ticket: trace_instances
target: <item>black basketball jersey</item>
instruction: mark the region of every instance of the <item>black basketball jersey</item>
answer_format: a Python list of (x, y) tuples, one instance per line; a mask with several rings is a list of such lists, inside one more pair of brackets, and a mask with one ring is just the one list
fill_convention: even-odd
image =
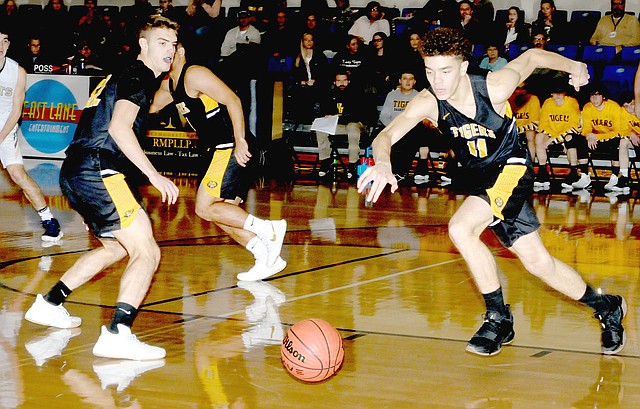
[(137, 61), (126, 69), (117, 78), (110, 75), (103, 79), (93, 91), (84, 107), (79, 123), (71, 143), (67, 151), (67, 155), (83, 150), (100, 151), (102, 167), (122, 171), (133, 166), (120, 149), (108, 131), (115, 105), (118, 100), (127, 100), (140, 107), (133, 125), (133, 132), (139, 140), (144, 137), (146, 131), (144, 127), (150, 105), (155, 92), (159, 86), (159, 80), (155, 76), (152, 70), (145, 66), (142, 61)]
[(515, 121), (508, 103), (505, 115), (501, 116), (494, 110), (488, 94), (485, 75), (468, 74), (470, 79), (476, 107), (476, 113), (474, 118), (470, 118), (460, 112), (445, 100), (438, 100), (438, 107), (439, 113), (438, 126), (443, 134), (451, 136), (454, 150), (460, 163), (464, 167), (474, 169), (486, 169), (503, 165), (511, 158), (527, 159), (527, 152), (525, 143), (518, 133)]
[(215, 147), (231, 147), (234, 143), (233, 131), (227, 109), (224, 105), (208, 96), (203, 94), (195, 98), (190, 97), (186, 91), (184, 81), (189, 66), (185, 65), (179, 78), (177, 86), (175, 88), (171, 77), (169, 80), (169, 89), (179, 116), (183, 126), (189, 125), (198, 135), (199, 141), (198, 145), (200, 148)]

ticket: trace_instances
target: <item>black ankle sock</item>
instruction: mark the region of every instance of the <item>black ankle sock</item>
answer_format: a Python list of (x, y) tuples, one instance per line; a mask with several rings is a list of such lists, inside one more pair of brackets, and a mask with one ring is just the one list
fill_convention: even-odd
[(583, 174), (588, 175), (588, 171), (589, 165), (587, 164), (580, 164), (579, 167), (582, 175)]
[(503, 315), (507, 315), (507, 310), (503, 297), (502, 289), (498, 288), (496, 291), (486, 294), (482, 294), (488, 311), (496, 311)]
[(45, 300), (54, 305), (58, 305), (62, 304), (71, 293), (72, 292), (62, 281), (58, 281), (52, 288), (44, 297)]
[(584, 294), (578, 301), (590, 307), (596, 311), (602, 311), (608, 309), (610, 305), (609, 301), (606, 296), (602, 295), (597, 292), (591, 287), (588, 284)]
[(416, 174), (423, 175), (427, 174), (428, 170), (428, 161), (429, 160), (420, 158), (418, 161), (416, 168)]
[(109, 327), (109, 331), (113, 333), (118, 333), (117, 325), (122, 324), (131, 327), (136, 316), (138, 312), (136, 308), (126, 303), (117, 302), (115, 308), (114, 316)]
[(612, 167), (612, 175), (618, 176), (620, 172), (620, 167), (618, 166), (614, 167)]

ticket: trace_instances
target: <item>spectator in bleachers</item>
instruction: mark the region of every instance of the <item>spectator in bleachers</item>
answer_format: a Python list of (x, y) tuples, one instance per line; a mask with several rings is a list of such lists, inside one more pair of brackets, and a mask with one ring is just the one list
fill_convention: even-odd
[(320, 50), (326, 50), (331, 48), (330, 36), (321, 18), (320, 12), (311, 11), (304, 14), (302, 25), (301, 33), (309, 33), (313, 34), (315, 49)]
[(399, 44), (395, 53), (393, 54), (398, 56), (394, 60), (396, 64), (395, 78), (399, 78), (403, 72), (413, 72), (416, 81), (415, 89), (419, 91), (428, 87), (428, 82), (424, 65), (424, 59), (421, 53), (422, 45), (422, 37), (417, 31), (410, 31), (406, 39)]
[(132, 6), (125, 9), (127, 11), (122, 13), (121, 18), (124, 19), (127, 25), (132, 28), (133, 31), (137, 32), (144, 23), (149, 16), (155, 14), (156, 10), (149, 2), (149, 0), (134, 0), (134, 4)]
[(49, 0), (48, 4), (44, 8), (42, 22), (42, 37), (48, 40), (47, 48), (50, 49), (48, 53), (51, 57), (53, 61), (59, 64), (64, 61), (73, 54), (72, 43), (74, 22), (72, 22), (67, 8), (64, 4), (63, 0)]
[(612, 190), (612, 187), (618, 182), (617, 177), (620, 166), (618, 159), (618, 148), (620, 144), (620, 135), (624, 128), (621, 116), (623, 111), (617, 102), (606, 98), (603, 94), (604, 88), (595, 82), (591, 87), (589, 92), (590, 100), (584, 106), (582, 110), (582, 135), (585, 135), (590, 152), (598, 151), (602, 153), (612, 161), (612, 174), (609, 181), (605, 186), (605, 190)]
[(291, 73), (292, 80), (291, 95), (291, 110), (294, 122), (306, 124), (311, 123), (313, 119), (319, 116), (319, 112), (320, 90), (325, 90), (329, 75), (329, 66), (326, 58), (321, 50), (317, 49), (313, 33), (304, 33), (301, 38), (300, 43), (300, 50), (293, 62)]
[(301, 10), (305, 13), (312, 13), (319, 17), (325, 17), (329, 9), (329, 6), (326, 0), (301, 0), (300, 5)]
[(474, 15), (481, 25), (485, 27), (490, 27), (494, 20), (495, 8), (490, 0), (473, 0), (472, 2), (474, 11)]
[(504, 57), (500, 56), (500, 47), (496, 44), (488, 44), (486, 51), (486, 57), (483, 58), (479, 65), (479, 68), (490, 71), (495, 71), (500, 69), (505, 66), (508, 62)]
[(282, 57), (287, 56), (294, 56), (298, 50), (299, 42), (296, 37), (296, 33), (290, 28), (290, 26), (286, 8), (276, 11), (275, 22), (262, 36), (262, 47), (268, 56)]
[(536, 153), (539, 167), (533, 187), (541, 188), (550, 181), (547, 169), (547, 149), (549, 145), (563, 143), (570, 166), (570, 173), (561, 186), (566, 189), (585, 189), (592, 183), (588, 171), (588, 150), (586, 139), (581, 134), (581, 111), (578, 101), (573, 97), (566, 95), (565, 82), (554, 80), (551, 95), (542, 105), (540, 115), (540, 122), (535, 141)]
[[(346, 69), (340, 68), (335, 73), (333, 84), (330, 89), (322, 93), (324, 97), (320, 105), (320, 116), (329, 116), (338, 115), (338, 123), (335, 135), (348, 135), (348, 159), (347, 178), (353, 183), (357, 175), (357, 166), (359, 159), (361, 135), (366, 132), (367, 126), (372, 123), (372, 110), (361, 90), (350, 85), (350, 74)], [(318, 176), (325, 177), (329, 172), (331, 164), (331, 144), (328, 133), (316, 131), (316, 135), (318, 146), (318, 156), (321, 163)]]
[(262, 39), (261, 34), (256, 27), (250, 24), (251, 18), (250, 13), (246, 10), (241, 10), (237, 12), (237, 20), (238, 24), (227, 32), (221, 45), (220, 56), (223, 58), (229, 57), (244, 46), (261, 44)]
[(469, 0), (463, 0), (459, 2), (459, 14), (460, 18), (457, 24), (452, 28), (462, 29), (466, 38), (473, 44), (478, 44), (485, 43), (481, 40), (487, 37), (487, 35), (490, 31), (490, 26), (482, 25), (479, 20), (475, 16), (473, 3)]
[[(21, 44), (24, 40), (24, 31), (18, 10), (18, 6), (14, 0), (5, 0), (0, 8), (0, 24), (7, 33), (11, 33), (12, 40), (17, 44)], [(15, 50), (9, 50), (9, 56), (12, 57), (14, 52), (18, 52)]]
[(455, 0), (428, 0), (427, 2), (420, 10), (416, 11), (412, 19), (412, 29), (423, 32), (426, 32), (430, 26), (435, 25), (447, 27), (453, 27), (459, 22), (459, 6)]
[(388, 36), (391, 34), (390, 24), (388, 20), (384, 18), (384, 12), (379, 2), (375, 1), (372, 1), (367, 4), (363, 15), (354, 21), (354, 23), (348, 31), (348, 34), (358, 37), (365, 45), (369, 45), (374, 33), (381, 32)]
[(96, 53), (92, 44), (85, 40), (77, 46), (77, 53), (74, 59), (77, 69), (78, 74), (87, 75), (93, 75), (100, 74), (103, 70), (102, 66), (103, 64), (98, 54)]
[(156, 11), (159, 14), (173, 21), (180, 23), (182, 19), (183, 15), (173, 6), (173, 0), (159, 0), (159, 6)]
[(497, 28), (497, 35), (496, 37), (504, 47), (505, 51), (508, 51), (510, 44), (527, 44), (531, 43), (530, 32), (530, 26), (524, 21), (520, 19), (520, 8), (513, 6), (508, 9), (508, 15), (506, 23), (502, 26)]
[[(398, 143), (394, 144), (391, 156), (392, 166), (392, 170), (398, 182), (404, 181), (412, 165), (416, 151), (419, 150), (419, 159), (414, 178), (415, 184), (422, 184), (428, 182), (428, 147), (423, 146), (425, 141), (424, 125), (420, 124), (414, 128)], [(418, 91), (414, 89), (416, 82), (413, 72), (403, 72), (398, 80), (399, 86), (387, 94), (380, 113), (379, 121), (383, 126), (387, 126), (399, 113), (404, 111), (409, 101), (418, 95)]]
[(610, 188), (613, 192), (617, 192), (622, 194), (626, 194), (630, 193), (629, 178), (629, 149), (636, 149), (636, 156), (640, 152), (638, 148), (640, 145), (640, 120), (635, 114), (635, 103), (632, 98), (631, 101), (624, 104), (621, 115), (621, 119), (623, 124), (618, 152), (619, 169), (619, 173), (614, 174), (612, 170), (612, 178), (615, 183)]
[(93, 44), (104, 44), (105, 40), (105, 30), (98, 11), (96, 7), (98, 2), (95, 0), (84, 0), (84, 4), (85, 8), (82, 15), (79, 18), (75, 25), (75, 44), (79, 44), (81, 41), (86, 40)]
[(101, 57), (102, 63), (101, 67), (107, 72), (111, 73), (117, 71), (122, 67), (128, 66), (135, 60), (137, 48), (133, 45), (134, 39), (130, 36), (128, 36), (124, 30), (128, 27), (125, 23), (121, 25), (117, 14), (107, 14), (102, 15), (102, 21), (105, 28), (105, 42), (99, 48), (95, 50)]
[(390, 38), (384, 32), (378, 32), (373, 35), (370, 48), (372, 52), (370, 74), (367, 86), (367, 91), (373, 94), (377, 97), (377, 104), (381, 105), (388, 92), (393, 88), (397, 86), (397, 82), (393, 81), (393, 74), (396, 63), (393, 59), (391, 51), (389, 51), (392, 47)]
[(211, 67), (214, 65), (220, 55), (218, 51), (221, 47), (221, 39), (223, 39), (228, 27), (224, 22), (224, 16), (220, 16), (222, 0), (188, 0), (188, 4), (185, 10), (181, 15), (177, 21), (181, 24), (180, 33), (186, 48), (190, 50), (190, 63)]
[(342, 40), (353, 24), (355, 12), (350, 6), (349, 0), (335, 0), (335, 7), (329, 9), (327, 15), (327, 20), (331, 26), (331, 31), (333, 34), (332, 45), (331, 49), (335, 50), (339, 50), (343, 47)]
[(54, 63), (42, 45), (42, 37), (38, 34), (34, 32), (29, 38), (24, 56), (19, 62), (21, 66), (25, 69), (27, 73), (52, 74)]
[(287, 4), (286, 0), (241, 0), (240, 5), (241, 9), (249, 11), (252, 19), (251, 24), (256, 27), (259, 31), (264, 32), (273, 24), (278, 10), (282, 10), (287, 8)]
[(616, 46), (617, 53), (621, 51), (622, 47), (627, 46), (636, 46), (640, 45), (640, 23), (636, 17), (625, 13), (626, 4), (625, 0), (611, 0), (611, 14), (603, 16), (599, 21), (593, 34), (590, 39), (590, 43), (593, 45)]
[[(525, 135), (527, 142), (527, 146), (533, 161), (536, 157), (535, 136), (539, 123), (541, 106), (539, 98), (535, 95), (528, 92), (526, 83), (522, 82), (514, 91), (512, 95), (509, 99), (509, 103), (512, 109), (515, 118), (519, 133)], [(547, 189), (550, 187), (547, 181), (547, 185), (539, 186)]]
[(349, 74), (350, 88), (356, 88), (363, 90), (368, 78), (368, 72), (370, 61), (370, 55), (363, 45), (361, 41), (358, 37), (351, 35), (347, 35), (346, 41), (343, 46), (333, 58), (331, 64), (335, 70), (342, 69), (346, 70)]
[(542, 0), (540, 3), (540, 13), (538, 18), (532, 22), (532, 31), (538, 32), (543, 31), (547, 34), (547, 41), (556, 44), (567, 44), (570, 40), (567, 22), (555, 16), (556, 7), (553, 0)]

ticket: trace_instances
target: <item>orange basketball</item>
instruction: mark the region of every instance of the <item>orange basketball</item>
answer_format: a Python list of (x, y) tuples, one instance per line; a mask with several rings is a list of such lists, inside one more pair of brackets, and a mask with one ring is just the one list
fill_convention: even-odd
[(284, 366), (290, 374), (299, 380), (310, 383), (323, 381), (336, 373), (341, 367), (344, 357), (342, 338), (336, 329), (324, 320), (315, 318), (299, 321), (290, 328), (284, 338), (281, 348), (281, 358)]

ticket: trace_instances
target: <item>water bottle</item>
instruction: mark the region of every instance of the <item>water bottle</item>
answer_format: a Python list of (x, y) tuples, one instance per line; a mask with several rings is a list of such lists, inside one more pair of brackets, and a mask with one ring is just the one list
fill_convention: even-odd
[[(360, 158), (360, 162), (358, 165), (357, 169), (358, 179), (366, 170), (366, 169), (374, 165), (373, 153), (371, 145), (365, 149), (365, 155)], [(363, 192), (365, 196), (365, 207), (373, 207), (373, 202), (368, 200), (368, 197), (372, 183), (370, 181), (365, 188)]]

